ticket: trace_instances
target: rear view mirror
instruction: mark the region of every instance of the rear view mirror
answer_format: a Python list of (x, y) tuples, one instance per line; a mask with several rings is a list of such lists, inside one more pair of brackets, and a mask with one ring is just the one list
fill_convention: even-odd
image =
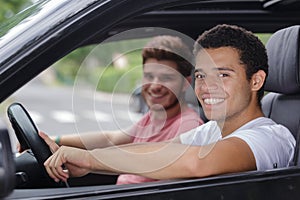
[(15, 184), (15, 166), (10, 140), (7, 129), (3, 127), (3, 123), (0, 122), (0, 198), (2, 198), (6, 196), (11, 193), (14, 188)]

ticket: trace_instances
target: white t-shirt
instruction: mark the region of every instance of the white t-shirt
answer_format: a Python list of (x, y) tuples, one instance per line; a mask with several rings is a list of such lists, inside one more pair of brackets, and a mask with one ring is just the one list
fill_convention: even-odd
[(256, 162), (257, 170), (265, 170), (275, 168), (287, 167), (293, 160), (295, 144), (295, 140), (293, 136), (287, 128), (281, 125), (277, 124), (272, 120), (268, 118), (264, 117), (260, 117), (249, 122), (238, 129), (229, 135), (223, 138), (222, 137), (220, 129), (215, 121), (210, 121), (205, 124), (185, 133), (180, 135), (180, 139), (182, 144), (201, 146), (211, 144), (216, 142), (222, 140), (232, 137), (237, 137), (243, 140), (248, 144), (254, 155)]

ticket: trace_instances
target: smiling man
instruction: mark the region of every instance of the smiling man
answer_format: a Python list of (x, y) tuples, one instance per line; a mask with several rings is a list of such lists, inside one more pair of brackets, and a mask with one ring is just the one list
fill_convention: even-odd
[[(143, 65), (142, 94), (149, 110), (139, 121), (127, 130), (107, 131), (96, 133), (98, 132), (80, 134), (64, 135), (54, 139), (59, 145), (69, 146), (84, 149), (106, 148), (115, 145), (148, 142), (159, 142), (169, 140), (204, 123), (198, 114), (188, 106), (185, 100), (185, 92), (190, 85), (193, 66), (191, 63), (192, 57), (192, 53), (183, 41), (178, 37), (166, 35), (161, 35), (151, 39), (142, 50)], [(148, 182), (154, 180), (145, 177), (127, 174), (123, 174), (118, 177), (117, 184), (122, 184)]]
[[(287, 167), (292, 160), (294, 152), (295, 140), (287, 128), (265, 117), (261, 109), (260, 101), (263, 95), (263, 89), (268, 70), (268, 65), (265, 47), (259, 39), (250, 32), (240, 27), (228, 25), (219, 25), (202, 34), (195, 43), (194, 54), (196, 59), (195, 76), (195, 92), (204, 110), (206, 117), (211, 121), (183, 134), (171, 142), (147, 143), (136, 145), (118, 146), (110, 148), (96, 149), (90, 151), (63, 146), (59, 147), (43, 133), (41, 135), (53, 151), (56, 151), (44, 164), (49, 175), (56, 181), (61, 180), (66, 181), (69, 176), (81, 176), (91, 172), (107, 171), (119, 173), (132, 173), (155, 179), (161, 179), (199, 177), (252, 170), (264, 170), (276, 168)], [(63, 163), (69, 170), (62, 170)]]

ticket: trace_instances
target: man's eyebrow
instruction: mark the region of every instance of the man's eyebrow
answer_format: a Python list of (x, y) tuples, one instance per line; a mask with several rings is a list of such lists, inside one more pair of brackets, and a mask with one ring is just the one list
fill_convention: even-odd
[(200, 68), (196, 68), (198, 69), (194, 69), (194, 73), (201, 72), (202, 72), (204, 71)]
[[(215, 67), (217, 68), (213, 68), (213, 70), (218, 71), (230, 71), (235, 72), (235, 70), (231, 68), (225, 67)], [(194, 73), (201, 72), (205, 71), (204, 70), (200, 68), (198, 68), (194, 70)]]
[(231, 68), (225, 67), (219, 67), (214, 69), (217, 69), (215, 70), (222, 71), (230, 71), (235, 72), (235, 70)]
[[(161, 73), (160, 76), (173, 76), (179, 74), (178, 72), (174, 73), (168, 72), (163, 72), (165, 73)], [(143, 71), (144, 74), (151, 74), (151, 75), (156, 73), (151, 72), (147, 72)]]

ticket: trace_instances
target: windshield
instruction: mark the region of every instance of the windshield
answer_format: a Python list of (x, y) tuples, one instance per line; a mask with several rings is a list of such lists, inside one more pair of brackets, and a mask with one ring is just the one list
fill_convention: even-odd
[[(0, 57), (2, 61), (7, 58), (11, 55), (10, 53), (16, 52), (16, 48), (21, 48), (25, 46), (29, 41), (33, 41), (37, 38), (41, 37), (46, 32), (50, 29), (60, 24), (60, 22), (74, 15), (87, 6), (96, 1), (94, 0), (87, 0), (83, 1), (79, 0), (68, 1), (64, 0), (43, 0), (39, 1), (24, 11), (20, 13), (3, 25), (0, 32)], [(103, 0), (103, 3), (108, 2), (108, 1)]]
[[(40, 1), (39, 1), (23, 10), (17, 14), (13, 15), (12, 10), (7, 11), (4, 13), (3, 14), (3, 20), (1, 20), (2, 22), (0, 25), (0, 37), (1, 37), (6, 34), (9, 30), (21, 22), (26, 18), (31, 15), (33, 15), (36, 11), (37, 13), (38, 8), (46, 0)], [(29, 3), (33, 3), (31, 0), (30, 2), (26, 2)], [(8, 18), (7, 15), (10, 15)], [(5, 14), (7, 13), (8, 11), (8, 14)]]

